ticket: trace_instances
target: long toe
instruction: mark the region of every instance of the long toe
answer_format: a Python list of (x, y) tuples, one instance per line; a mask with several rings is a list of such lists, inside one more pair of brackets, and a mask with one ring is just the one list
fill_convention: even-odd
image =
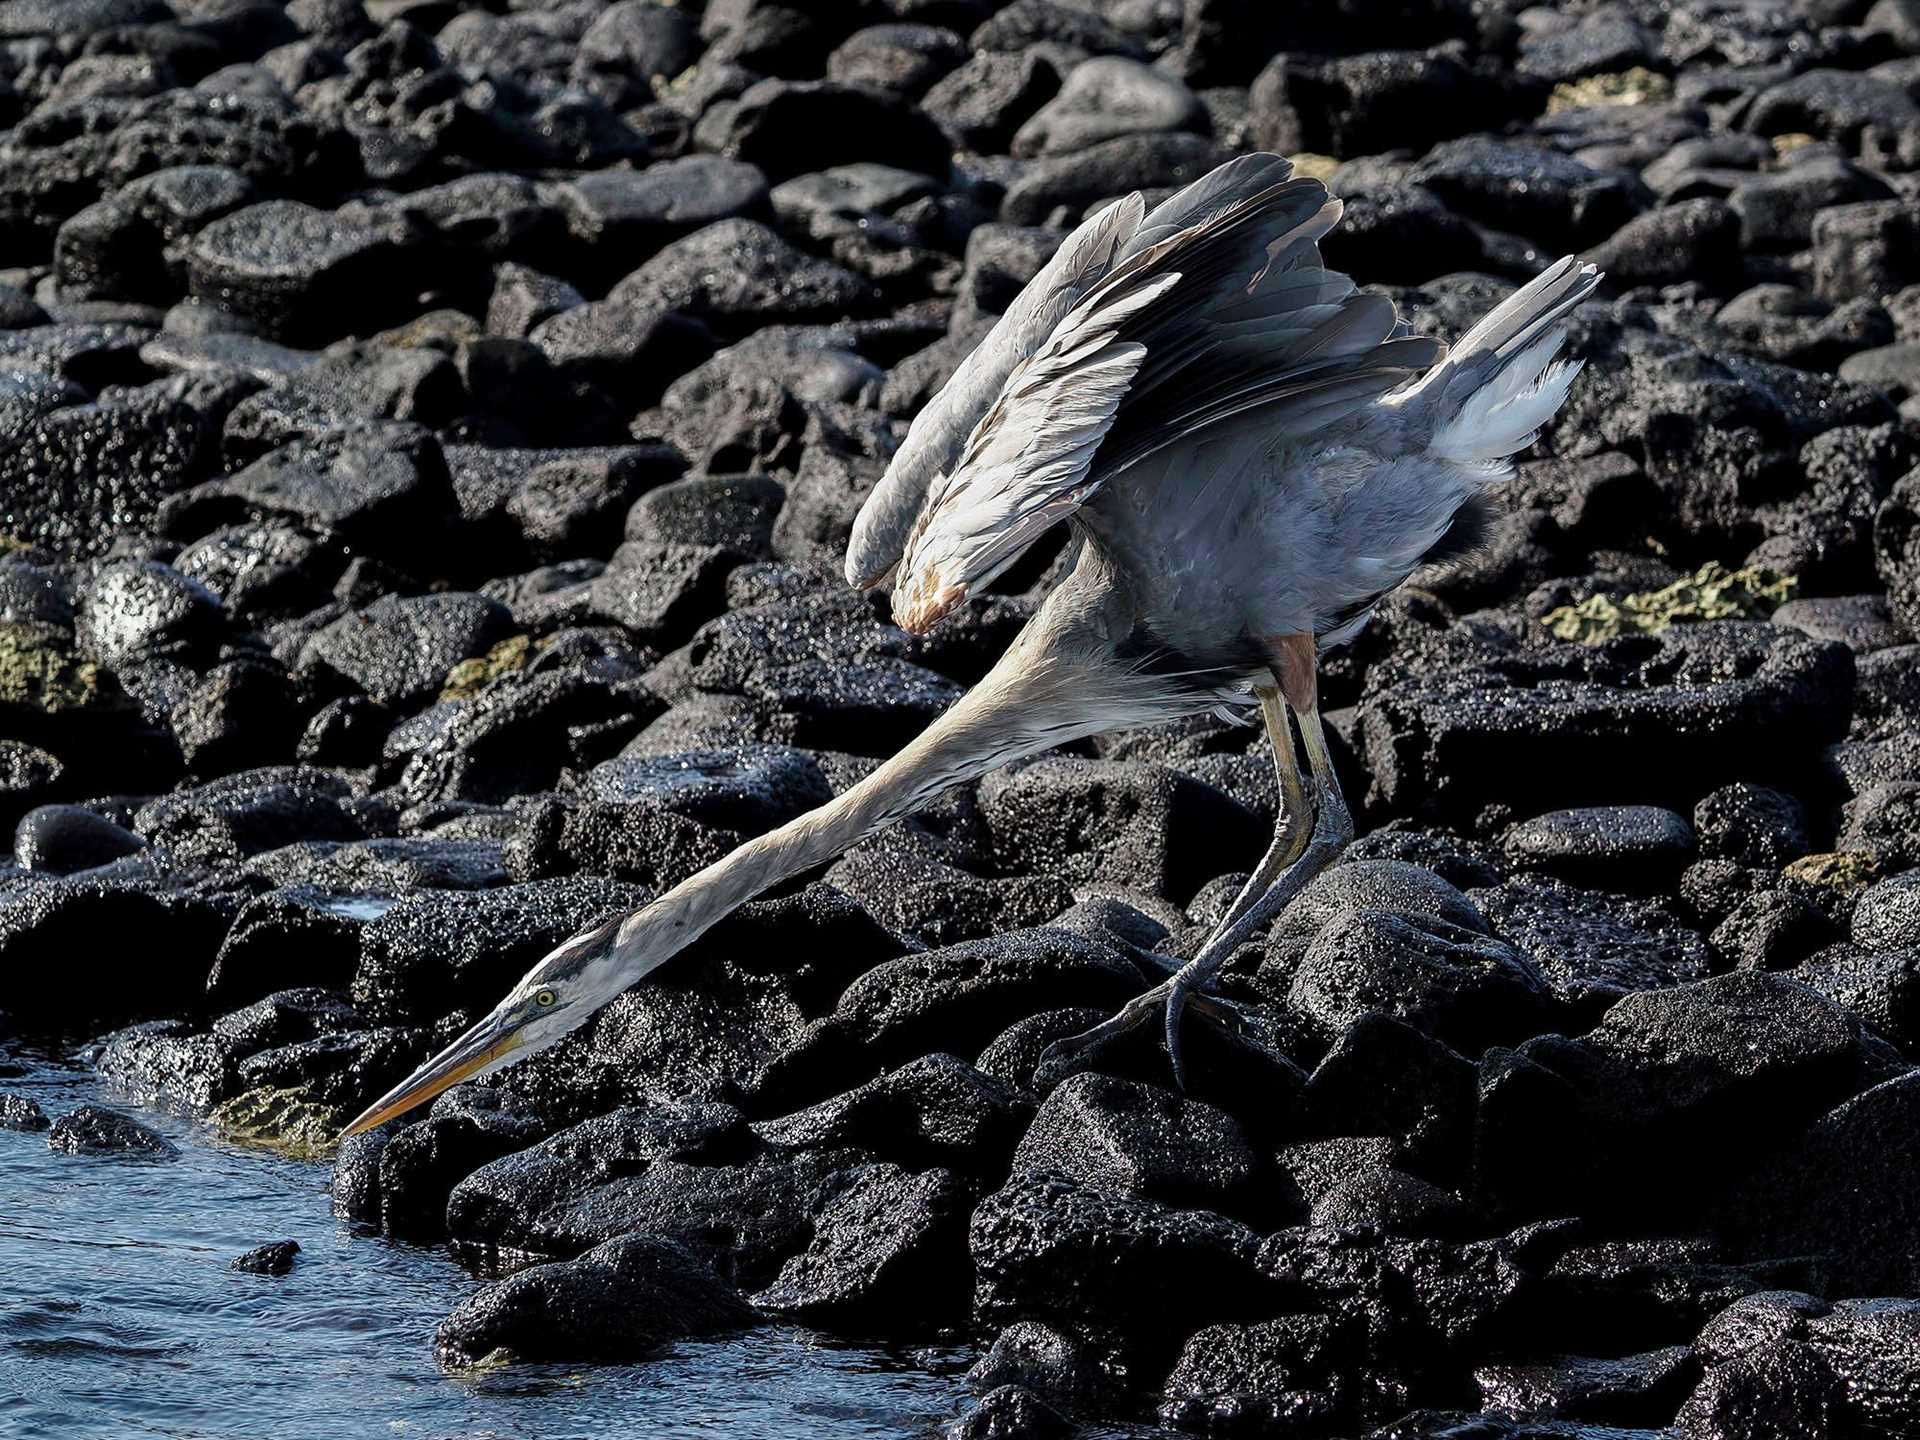
[(1160, 1011), (1173, 983), (1171, 978), (1134, 999), (1107, 1020), (1082, 1033), (1056, 1041), (1045, 1050), (1035, 1071), (1035, 1085), (1043, 1094), (1071, 1075), (1085, 1069), (1112, 1045), (1137, 1030)]

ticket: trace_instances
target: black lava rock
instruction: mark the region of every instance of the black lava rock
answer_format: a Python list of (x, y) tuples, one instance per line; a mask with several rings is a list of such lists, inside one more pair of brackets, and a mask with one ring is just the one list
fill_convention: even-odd
[(1655, 889), (1672, 882), (1694, 855), (1694, 833), (1685, 818), (1669, 810), (1648, 806), (1621, 806), (1554, 811), (1525, 821), (1509, 830), (1502, 843), (1507, 855), (1522, 867), (1551, 873), (1572, 883), (1617, 890)]
[(229, 1268), (248, 1273), (279, 1276), (290, 1273), (301, 1248), (297, 1241), (285, 1240), (261, 1246), (232, 1259)]
[(94, 811), (71, 805), (44, 805), (31, 810), (18, 822), (14, 838), (14, 860), (24, 870), (68, 874), (108, 863), (142, 849), (144, 842), (139, 836)]
[(750, 1298), (755, 1308), (802, 1321), (856, 1328), (884, 1325), (893, 1329), (903, 1311), (912, 1313), (912, 1325), (937, 1326), (964, 1314), (971, 1293), (965, 1241), (969, 1194), (951, 1173), (937, 1169), (914, 1174), (887, 1163), (854, 1167), (830, 1179), (820, 1200), (808, 1249), (788, 1260), (773, 1283)]
[(1236, 1120), (1214, 1107), (1167, 1090), (1085, 1072), (1061, 1082), (1042, 1104), (1013, 1158), (1013, 1169), (1060, 1174), (1105, 1193), (1140, 1196), (1174, 1205), (1202, 1205), (1229, 1210), (1244, 1197), (1256, 1168), (1253, 1152)]
[(110, 1155), (157, 1160), (177, 1159), (180, 1152), (174, 1144), (158, 1132), (127, 1115), (102, 1107), (89, 1105), (75, 1110), (55, 1121), (48, 1134), (48, 1148), (75, 1155)]
[(738, 1328), (751, 1323), (751, 1312), (732, 1289), (683, 1247), (648, 1235), (616, 1237), (575, 1260), (531, 1267), (481, 1289), (443, 1322), (436, 1334), (435, 1353), (448, 1365), (472, 1364), (499, 1352), (523, 1361), (615, 1362), (640, 1358), (672, 1340)]
[(26, 1097), (10, 1093), (0, 1094), (0, 1129), (25, 1132), (34, 1132), (48, 1129), (51, 1123), (39, 1105)]

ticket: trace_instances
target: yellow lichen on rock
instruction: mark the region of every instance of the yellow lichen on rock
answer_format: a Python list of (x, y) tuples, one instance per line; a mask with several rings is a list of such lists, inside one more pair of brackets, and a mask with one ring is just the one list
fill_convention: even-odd
[(71, 632), (58, 626), (34, 621), (0, 622), (0, 708), (12, 707), (52, 714), (83, 709), (110, 702), (116, 698), (111, 686), (94, 663), (78, 657)]
[(1325, 183), (1331, 184), (1335, 173), (1343, 162), (1336, 157), (1315, 152), (1300, 152), (1288, 156), (1293, 165), (1295, 176), (1318, 179)]
[(230, 1140), (305, 1158), (318, 1157), (332, 1150), (335, 1136), (348, 1117), (339, 1108), (314, 1101), (307, 1086), (288, 1088), (263, 1087), (249, 1090), (218, 1105), (208, 1117), (210, 1123)]
[(1694, 573), (1658, 590), (1627, 595), (1618, 601), (1604, 594), (1593, 595), (1578, 604), (1558, 607), (1542, 617), (1543, 626), (1558, 639), (1596, 645), (1628, 633), (1656, 634), (1675, 623), (1763, 617), (1791, 597), (1795, 580), (1758, 567), (1745, 567), (1736, 571), (1710, 560)]
[(462, 660), (449, 671), (438, 698), (442, 702), (471, 698), (502, 677), (523, 671), (541, 647), (526, 634), (516, 634), (498, 643), (483, 656)]
[(1805, 884), (1848, 894), (1865, 888), (1880, 877), (1884, 868), (1880, 858), (1871, 852), (1857, 851), (1837, 851), (1803, 856), (1787, 864), (1782, 871), (1783, 877)]
[(1643, 67), (1633, 67), (1624, 71), (1590, 76), (1556, 85), (1548, 101), (1547, 114), (1603, 106), (1624, 106), (1658, 103), (1672, 97), (1674, 84), (1669, 77)]

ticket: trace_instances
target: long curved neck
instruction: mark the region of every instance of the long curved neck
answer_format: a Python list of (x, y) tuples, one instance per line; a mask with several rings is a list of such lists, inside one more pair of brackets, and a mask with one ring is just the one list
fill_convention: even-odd
[(927, 805), (939, 794), (1016, 759), (1141, 717), (1131, 707), (1137, 679), (1114, 661), (1110, 634), (1112, 595), (1084, 565), (1048, 599), (988, 675), (909, 744), (832, 801), (742, 845), (621, 922), (614, 945), (633, 956), (633, 979), (665, 962), (737, 907), (775, 885), (826, 862), (884, 826)]

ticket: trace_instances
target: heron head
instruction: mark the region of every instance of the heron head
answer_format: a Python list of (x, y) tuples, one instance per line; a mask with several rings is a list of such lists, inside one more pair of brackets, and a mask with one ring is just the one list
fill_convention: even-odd
[(644, 973), (646, 958), (633, 943), (621, 944), (622, 924), (617, 918), (575, 936), (536, 963), (493, 1010), (364, 1111), (341, 1132), (341, 1139), (370, 1130), (423, 1104), (457, 1083), (491, 1073), (550, 1046), (584, 1023)]

